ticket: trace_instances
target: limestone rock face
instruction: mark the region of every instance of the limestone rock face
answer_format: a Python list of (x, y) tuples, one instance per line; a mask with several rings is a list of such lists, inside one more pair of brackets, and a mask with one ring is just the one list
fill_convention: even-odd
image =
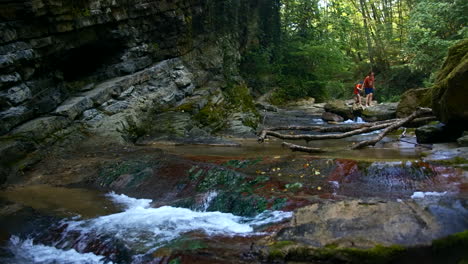
[[(422, 245), (430, 244), (434, 239), (465, 230), (468, 224), (466, 220), (466, 211), (459, 216), (454, 208), (461, 206), (465, 206), (453, 201), (426, 200), (422, 201), (408, 200), (400, 202), (371, 199), (367, 200), (350, 200), (319, 203), (298, 209), (291, 221), (291, 226), (277, 233), (280, 240), (290, 240), (316, 247), (323, 247), (329, 245), (344, 247), (371, 248), (377, 245), (391, 246), (396, 244), (405, 246)], [(455, 220), (452, 225), (447, 225), (443, 222), (451, 218)]]
[[(174, 109), (183, 105), (189, 109), (190, 119), (208, 104), (217, 105), (224, 100), (222, 94), (228, 83), (241, 82), (238, 68), (244, 51), (260, 44), (259, 37), (267, 35), (261, 25), (267, 19), (264, 10), (273, 10), (276, 4), (267, 0), (252, 1), (168, 0), (157, 1), (145, 0), (134, 2), (122, 0), (108, 1), (4, 1), (0, 3), (0, 95), (0, 156), (15, 148), (6, 148), (14, 144), (8, 141), (3, 149), (2, 137), (9, 138), (25, 135), (31, 135), (40, 141), (30, 142), (35, 149), (42, 149), (43, 145), (77, 132), (105, 138), (111, 142), (124, 142), (139, 136), (159, 125), (152, 122), (155, 114), (173, 110), (181, 112), (185, 109)], [(255, 121), (249, 112), (245, 114), (228, 113), (238, 118), (226, 127), (233, 127), (236, 134), (254, 130), (243, 124)], [(201, 135), (205, 129), (199, 124), (190, 130), (195, 135)], [(5, 180), (2, 173), (0, 184)], [(23, 154), (11, 157), (25, 157)]]
[(432, 91), (432, 107), (436, 115), (440, 121), (449, 125), (458, 126), (462, 130), (468, 126), (468, 44), (468, 40), (463, 40), (449, 49), (448, 56), (442, 68), (438, 74), (435, 84)]
[(411, 89), (405, 92), (401, 97), (401, 99), (397, 107), (396, 114), (397, 118), (403, 118), (408, 116), (414, 112), (418, 107), (430, 107), (430, 88), (420, 88), (418, 89)]

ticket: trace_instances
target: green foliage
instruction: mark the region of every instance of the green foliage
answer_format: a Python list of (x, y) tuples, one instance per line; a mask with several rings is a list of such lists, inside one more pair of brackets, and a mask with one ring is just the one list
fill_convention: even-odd
[(391, 66), (387, 71), (382, 73), (376, 77), (376, 86), (377, 88), (375, 96), (378, 101), (393, 102), (399, 101), (401, 95), (406, 91), (413, 88), (418, 88), (424, 86), (424, 81), (426, 77), (426, 74), (420, 70), (415, 69), (409, 65), (406, 64), (402, 65)]
[(413, 67), (421, 70), (427, 73), (431, 73), (440, 68), (447, 53), (447, 49), (451, 46), (458, 40), (466, 37), (466, 26), (468, 22), (468, 2), (461, 0), (452, 1), (446, 0), (420, 0), (412, 11), (408, 26), (409, 28), (409, 36), (406, 50), (411, 59), (410, 61)]

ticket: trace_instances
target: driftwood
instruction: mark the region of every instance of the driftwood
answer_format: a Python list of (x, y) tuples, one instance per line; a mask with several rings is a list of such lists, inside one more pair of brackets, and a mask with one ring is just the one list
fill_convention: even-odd
[(414, 112), (409, 116), (399, 121), (393, 123), (382, 131), (378, 136), (373, 139), (365, 141), (363, 141), (353, 146), (352, 149), (360, 149), (367, 146), (371, 145), (373, 146), (389, 133), (395, 130), (409, 122), (420, 116), (426, 115), (432, 113), (432, 109), (426, 108), (420, 108)]
[[(290, 131), (288, 130), (297, 131), (311, 131), (323, 133), (334, 132), (348, 132), (353, 131), (359, 129), (372, 127), (385, 124), (392, 123), (400, 119), (392, 119), (390, 120), (381, 121), (369, 123), (354, 124), (334, 126), (324, 127), (326, 126), (284, 126), (268, 128), (261, 131), (258, 137), (258, 142), (264, 142), (267, 135), (274, 136), (283, 139), (302, 139), (304, 138), (299, 138), (289, 137), (292, 135), (288, 135), (275, 132), (273, 131)], [(312, 136), (310, 140), (316, 140)], [(316, 139), (325, 139), (320, 137), (319, 137)], [(332, 136), (331, 138), (337, 138)], [(366, 133), (367, 131), (361, 132)]]
[(393, 123), (382, 123), (384, 124), (377, 125), (370, 127), (364, 127), (343, 133), (334, 134), (314, 135), (307, 135), (303, 134), (295, 135), (282, 134), (277, 132), (267, 130), (263, 130), (258, 138), (258, 142), (263, 142), (264, 138), (268, 135), (281, 139), (292, 140), (301, 140), (310, 141), (314, 140), (333, 139), (339, 139), (348, 137), (377, 130), (383, 129), (391, 125)]
[[(280, 139), (289, 140), (304, 140), (307, 142), (314, 140), (333, 139), (339, 139), (361, 134), (383, 129), (383, 131), (376, 137), (370, 140), (360, 142), (352, 147), (352, 149), (359, 149), (370, 145), (374, 145), (385, 137), (389, 133), (403, 126), (419, 126), (437, 119), (433, 116), (426, 116), (432, 113), (432, 110), (428, 108), (420, 108), (409, 116), (403, 119), (394, 119), (368, 123), (334, 126), (283, 126), (270, 128), (262, 130), (258, 137), (258, 142), (263, 142), (267, 136), (272, 136)], [(314, 148), (297, 145), (285, 142), (283, 142), (282, 145), (289, 148), (293, 151), (299, 151), (311, 153), (321, 153), (326, 151), (319, 148)], [(284, 134), (275, 131), (311, 131), (324, 133), (331, 132), (342, 132), (340, 133), (312, 135), (302, 134)]]
[(314, 148), (297, 145), (285, 142), (283, 142), (282, 145), (289, 148), (293, 151), (298, 151), (312, 153), (322, 153), (326, 152), (325, 150), (318, 148)]

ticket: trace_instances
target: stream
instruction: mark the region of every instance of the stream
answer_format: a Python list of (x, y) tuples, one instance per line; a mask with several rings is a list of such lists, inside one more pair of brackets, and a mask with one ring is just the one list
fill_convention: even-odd
[(318, 198), (330, 201), (373, 198), (395, 201), (410, 200), (421, 201), (428, 198), (444, 197), (454, 201), (450, 208), (438, 207), (449, 216), (448, 225), (453, 224), (453, 232), (463, 231), (466, 227), (468, 183), (466, 170), (446, 165), (427, 162), (421, 158), (424, 149), (413, 144), (398, 142), (391, 135), (376, 147), (357, 151), (347, 150), (346, 146), (371, 135), (362, 135), (346, 139), (309, 142), (310, 147), (326, 147), (329, 152), (318, 155), (295, 153), (281, 147), (281, 141), (272, 139), (260, 145), (254, 139), (236, 139), (240, 147), (153, 144), (145, 146), (97, 146), (93, 143), (84, 144), (71, 153), (52, 155), (33, 167), (25, 176), (23, 183), (9, 186), (0, 191), (0, 262), (13, 264), (28, 263), (171, 263), (266, 263), (256, 250), (266, 244), (271, 235), (288, 226), (294, 210), (316, 203)]

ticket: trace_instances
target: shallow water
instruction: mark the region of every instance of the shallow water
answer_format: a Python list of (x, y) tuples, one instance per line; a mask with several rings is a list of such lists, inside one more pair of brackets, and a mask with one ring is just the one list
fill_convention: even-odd
[[(327, 140), (322, 140), (312, 141), (307, 144), (303, 141), (288, 141), (291, 143), (316, 148), (326, 149), (327, 153), (313, 154), (311, 156), (326, 158), (350, 158), (358, 160), (385, 160), (389, 161), (396, 160), (416, 160), (420, 158), (422, 149), (416, 148), (414, 144), (401, 144), (397, 149), (393, 146), (382, 145), (372, 148), (367, 148), (359, 150), (350, 150), (351, 143), (362, 137), (353, 137), (349, 139)], [(294, 152), (280, 144), (284, 141), (273, 139), (268, 140), (263, 143), (258, 143), (256, 139), (239, 139), (235, 141), (242, 145), (238, 147), (211, 146), (193, 145), (180, 145), (176, 146), (167, 144), (153, 144), (152, 147), (164, 149), (170, 153), (187, 156), (215, 156), (236, 157), (253, 158), (265, 156), (304, 156), (304, 153)]]
[(44, 213), (51, 214), (57, 217), (67, 217), (78, 216), (81, 218), (90, 218), (110, 214), (118, 211), (119, 207), (107, 199), (104, 194), (97, 191), (86, 189), (74, 188), (58, 187), (47, 185), (32, 185), (28, 186), (13, 187), (0, 191), (0, 197), (15, 203), (23, 205)]

